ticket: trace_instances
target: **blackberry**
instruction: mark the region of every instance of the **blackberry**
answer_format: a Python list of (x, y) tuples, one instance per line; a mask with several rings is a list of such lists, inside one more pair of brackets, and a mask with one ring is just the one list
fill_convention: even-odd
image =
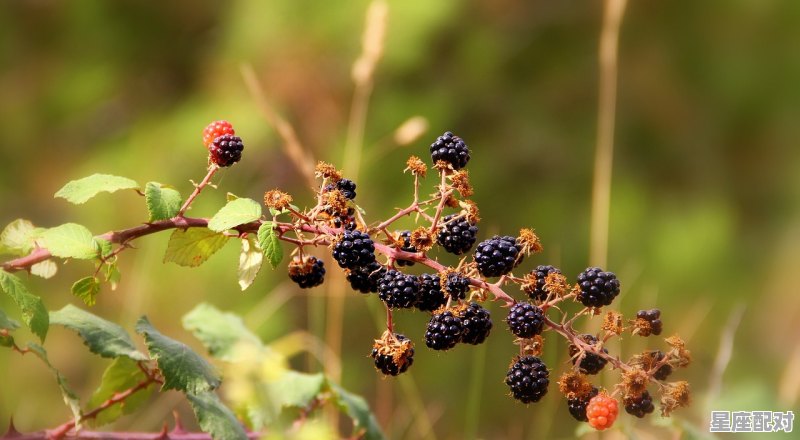
[(432, 158), (434, 164), (440, 160), (447, 162), (456, 170), (458, 170), (465, 167), (470, 159), (470, 152), (468, 147), (461, 138), (455, 135), (451, 132), (447, 131), (443, 135), (438, 137), (435, 142), (431, 144), (430, 150)]
[(577, 279), (580, 287), (580, 292), (577, 299), (586, 307), (601, 307), (610, 304), (620, 291), (620, 283), (613, 272), (605, 272), (601, 269), (596, 267), (591, 267), (580, 273)]
[(442, 219), (443, 225), (439, 230), (437, 237), (437, 243), (441, 246), (448, 252), (456, 255), (460, 255), (470, 250), (476, 240), (476, 236), (478, 231), (476, 224), (468, 221), (465, 216), (460, 216), (457, 214), (451, 214), (446, 216)]
[(375, 261), (374, 248), (374, 243), (367, 233), (356, 230), (354, 231), (344, 231), (342, 236), (335, 245), (332, 252), (333, 257), (342, 268), (353, 269), (360, 266), (366, 266)]
[(544, 322), (544, 313), (541, 308), (526, 302), (520, 302), (513, 305), (510, 309), (506, 320), (512, 333), (517, 336), (523, 338), (529, 338), (542, 333)]
[(407, 337), (402, 334), (394, 334), (394, 338), (384, 338), (376, 340), (370, 356), (374, 359), (375, 367), (385, 375), (396, 376), (406, 371), (413, 363), (414, 350), (413, 344)]
[(443, 306), (448, 301), (441, 289), (439, 276), (434, 274), (426, 274), (419, 276), (420, 290), (419, 296), (415, 305), (418, 310), (431, 312)]
[(333, 223), (334, 227), (343, 229), (349, 231), (353, 231), (357, 229), (357, 225), (355, 217), (351, 215), (347, 216), (337, 216), (333, 218)]
[(211, 123), (203, 130), (203, 144), (207, 147), (218, 137), (228, 134), (230, 135), (234, 135), (235, 131), (229, 121), (223, 120), (219, 120)]
[(503, 275), (508, 273), (522, 261), (522, 257), (516, 244), (516, 238), (509, 236), (498, 236), (496, 235), (491, 238), (483, 241), (476, 247), (474, 259), (477, 263), (478, 271), (485, 277), (494, 277)]
[(427, 326), (425, 337), (426, 346), (435, 350), (447, 350), (453, 348), (456, 344), (462, 340), (462, 336), (464, 332), (462, 320), (450, 310), (446, 310), (432, 316)]
[(221, 167), (227, 167), (232, 165), (240, 160), (243, 149), (243, 143), (240, 137), (230, 134), (225, 134), (214, 139), (212, 143), (208, 146), (210, 153), (210, 158), (213, 163)]
[(373, 262), (365, 266), (361, 266), (347, 271), (347, 279), (354, 290), (364, 293), (377, 292), (378, 290), (378, 282), (386, 272), (386, 268), (377, 262)]
[(469, 279), (457, 272), (449, 271), (442, 276), (444, 283), (444, 290), (453, 300), (464, 299), (466, 298), (466, 293), (469, 289), (470, 283)]
[(546, 366), (538, 357), (532, 356), (516, 357), (506, 376), (505, 382), (510, 388), (514, 398), (526, 404), (533, 402), (538, 402), (547, 392), (549, 381), (549, 374)]
[(342, 179), (336, 182), (336, 188), (340, 190), (347, 199), (351, 200), (355, 199), (356, 195), (356, 184), (352, 180), (346, 179)]
[(544, 301), (547, 297), (548, 293), (545, 289), (545, 285), (546, 277), (551, 273), (561, 273), (561, 271), (553, 266), (549, 265), (539, 265), (536, 269), (530, 272), (530, 275), (535, 278), (535, 283), (525, 287), (524, 290), (532, 300)]
[(307, 256), (303, 257), (295, 256), (288, 266), (289, 277), (302, 288), (309, 288), (317, 286), (323, 283), (325, 273), (324, 262), (313, 256)]
[[(399, 240), (402, 240), (403, 244), (400, 246), (400, 250), (408, 252), (416, 253), (417, 249), (410, 243), (411, 232), (407, 230), (400, 233)], [(415, 261), (398, 259), (396, 262), (397, 265), (402, 267), (407, 266), (409, 267), (414, 265)]]
[(590, 400), (599, 393), (599, 389), (593, 386), (590, 393), (582, 398), (573, 398), (567, 400), (569, 413), (578, 421), (587, 422), (588, 418), (586, 414), (586, 408)]
[[(586, 351), (583, 356), (578, 367), (580, 372), (584, 374), (597, 374), (605, 367), (607, 360), (595, 353), (593, 353)], [(583, 334), (578, 337), (587, 344), (593, 346), (598, 344), (597, 338), (589, 334)], [(577, 361), (576, 355), (580, 352), (579, 348), (574, 345), (569, 345), (569, 353), (574, 366)], [(607, 349), (603, 348), (602, 353), (608, 353)]]
[[(660, 367), (656, 371), (653, 375), (654, 378), (660, 380), (666, 380), (670, 376), (673, 371), (673, 366), (669, 364), (665, 364)], [(651, 364), (648, 369), (652, 369), (656, 364), (660, 362), (664, 359), (666, 355), (662, 351), (658, 350), (659, 351), (651, 351), (648, 356), (650, 360)]]
[(663, 328), (662, 322), (660, 319), (660, 309), (651, 309), (649, 310), (641, 310), (636, 313), (637, 320), (636, 326), (639, 330), (639, 335), (643, 336), (656, 335), (661, 335)]
[(418, 299), (420, 291), (420, 284), (418, 278), (413, 275), (406, 274), (390, 268), (383, 276), (378, 283), (378, 291), (380, 299), (386, 303), (388, 307), (393, 309), (398, 308), (409, 308), (414, 306)]
[(626, 412), (638, 418), (642, 418), (646, 415), (652, 413), (654, 410), (652, 399), (648, 391), (644, 391), (640, 396), (630, 396), (626, 395), (623, 400)]
[(489, 311), (484, 308), (479, 304), (473, 302), (460, 313), (461, 317), (463, 331), (462, 338), (462, 342), (468, 344), (477, 345), (483, 343), (488, 336), (493, 326)]
[(586, 413), (589, 425), (596, 429), (601, 431), (611, 427), (615, 421), (618, 415), (618, 402), (613, 398), (604, 393), (602, 393), (590, 399), (589, 403), (587, 406)]

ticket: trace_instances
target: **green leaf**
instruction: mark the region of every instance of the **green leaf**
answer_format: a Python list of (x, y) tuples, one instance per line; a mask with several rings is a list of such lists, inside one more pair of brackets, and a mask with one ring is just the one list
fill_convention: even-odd
[(247, 435), (242, 425), (231, 410), (223, 404), (215, 393), (211, 392), (201, 392), (199, 393), (188, 393), (187, 397), (194, 411), (201, 429), (205, 432), (211, 435), (212, 439), (217, 440), (244, 440), (248, 439)]
[(335, 403), (340, 409), (343, 412), (353, 419), (355, 435), (353, 436), (369, 440), (375, 440), (386, 439), (374, 415), (370, 410), (366, 401), (361, 397), (346, 391), (336, 384), (331, 383), (330, 386), (333, 393)]
[(279, 377), (276, 381), (269, 383), (270, 396), (270, 400), (282, 408), (288, 407), (303, 408), (308, 407), (313, 400), (328, 387), (328, 382), (324, 375), (320, 373), (316, 374), (307, 374), (289, 370)]
[(63, 326), (78, 333), (91, 352), (107, 358), (114, 358), (125, 356), (137, 361), (143, 361), (148, 359), (144, 354), (138, 351), (128, 333), (120, 326), (72, 305), (68, 305), (58, 311), (50, 313), (50, 323)]
[(116, 262), (106, 265), (105, 273), (105, 277), (106, 281), (110, 283), (112, 292), (116, 289), (121, 278), (121, 273), (118, 268), (118, 266)]
[(172, 232), (163, 262), (173, 262), (181, 266), (196, 267), (202, 264), (212, 255), (220, 249), (227, 243), (228, 237), (205, 228), (190, 228), (185, 230), (177, 229)]
[(42, 360), (55, 376), (63, 398), (65, 403), (71, 410), (77, 426), (80, 426), (78, 422), (79, 422), (81, 414), (80, 403), (77, 396), (68, 385), (66, 380), (63, 376), (49, 361), (46, 350), (40, 345), (33, 343), (28, 343), (27, 348)]
[(159, 369), (164, 377), (164, 383), (161, 389), (173, 389), (189, 393), (198, 393), (215, 389), (220, 385), (221, 380), (212, 366), (203, 358), (186, 345), (163, 335), (152, 326), (146, 317), (141, 317), (136, 326), (137, 333), (144, 335), (145, 341), (150, 352), (151, 357), (157, 361)]
[(258, 230), (257, 234), (259, 246), (263, 251), (272, 268), (275, 269), (282, 259), (283, 257), (283, 251), (277, 234), (274, 228), (274, 223), (266, 221), (262, 224)]
[[(102, 377), (100, 386), (95, 391), (87, 405), (87, 409), (93, 409), (98, 407), (117, 393), (130, 389), (147, 380), (146, 375), (139, 367), (137, 362), (127, 357), (118, 357), (106, 369)], [(111, 406), (99, 413), (95, 419), (91, 421), (93, 426), (99, 426), (111, 423), (123, 415), (133, 413), (147, 402), (155, 390), (154, 386), (148, 386), (131, 395), (121, 402)]]
[(43, 229), (37, 228), (29, 221), (24, 219), (17, 219), (6, 226), (0, 235), (0, 254), (25, 255), (29, 254), (33, 248), (34, 242)]
[(57, 273), (58, 267), (54, 261), (50, 260), (45, 260), (30, 266), (30, 273), (37, 276), (47, 279), (53, 277)]
[(234, 348), (236, 344), (243, 341), (261, 347), (262, 343), (258, 337), (247, 329), (240, 317), (231, 313), (223, 312), (208, 303), (200, 303), (182, 318), (183, 327), (194, 334), (203, 344), (212, 356), (227, 361), (233, 361)]
[(259, 219), (262, 213), (260, 204), (251, 199), (245, 198), (238, 198), (229, 202), (210, 219), (208, 224), (208, 228), (217, 232), (221, 232), (246, 223), (252, 222)]
[(94, 242), (97, 255), (101, 256), (104, 258), (110, 256), (113, 251), (113, 245), (110, 241), (100, 238), (94, 238)]
[(41, 341), (45, 341), (49, 325), (49, 319), (47, 311), (40, 297), (29, 293), (21, 281), (13, 275), (4, 271), (0, 270), (0, 286), (12, 299), (22, 312), (23, 321), (31, 330), (35, 334), (39, 337)]
[(130, 179), (122, 177), (104, 174), (95, 174), (87, 177), (69, 182), (56, 193), (54, 197), (58, 197), (63, 198), (74, 204), (81, 204), (92, 198), (101, 192), (107, 192), (112, 193), (118, 190), (125, 189), (135, 189), (139, 187), (138, 183)]
[(50, 252), (53, 256), (64, 258), (91, 259), (97, 257), (99, 253), (98, 247), (91, 232), (85, 227), (81, 225), (72, 223), (68, 223), (44, 231), (42, 235), (42, 240), (43, 244)]
[(175, 216), (178, 212), (182, 204), (182, 199), (180, 193), (174, 189), (156, 182), (148, 182), (145, 188), (145, 198), (150, 222), (169, 219)]
[(88, 276), (77, 281), (73, 284), (71, 290), (72, 294), (80, 299), (88, 306), (93, 306), (96, 302), (96, 297), (100, 290), (100, 283), (99, 279), (93, 276)]
[(0, 309), (0, 330), (3, 330), (4, 335), (0, 334), (0, 346), (10, 347), (14, 344), (14, 340), (10, 333), (14, 331), (20, 327), (20, 324), (16, 321), (8, 317), (3, 310)]
[(242, 250), (239, 258), (238, 275), (238, 281), (240, 286), (243, 291), (247, 289), (253, 282), (257, 276), (261, 268), (263, 261), (263, 253), (254, 240), (250, 236), (246, 239), (242, 240)]

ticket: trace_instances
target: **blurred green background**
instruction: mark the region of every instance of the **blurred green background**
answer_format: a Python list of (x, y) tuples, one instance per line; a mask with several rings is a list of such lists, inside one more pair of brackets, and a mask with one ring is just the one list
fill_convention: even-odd
[[(800, 298), (795, 281), (800, 255), (800, 3), (762, 0), (659, 1), (629, 3), (621, 30), (618, 101), (608, 265), (622, 280), (623, 294), (615, 304), (629, 317), (641, 308), (660, 307), (667, 334), (681, 333), (695, 356), (693, 366), (672, 376), (692, 382), (695, 403), (666, 422), (621, 416), (615, 436), (701, 436), (710, 410), (797, 410), (800, 391)], [(305, 0), (152, 2), (84, 0), (76, 2), (2, 1), (0, 8), (0, 224), (22, 216), (45, 228), (70, 221), (84, 224), (97, 233), (131, 226), (146, 219), (145, 203), (133, 192), (103, 195), (78, 208), (51, 197), (65, 182), (97, 172), (176, 185), (186, 196), (207, 165), (200, 132), (211, 119), (229, 119), (246, 142), (243, 161), (218, 175), (219, 189), (202, 194), (190, 214), (209, 217), (224, 203), (226, 191), (260, 200), (263, 191), (277, 186), (292, 193), (301, 205), (312, 202), (307, 184), (281, 148), (282, 140), (263, 118), (239, 71), (242, 63), (252, 64), (268, 99), (293, 126), (315, 158), (342, 165), (353, 86), (349, 70), (359, 54), (367, 1), (319, 2)], [(524, 271), (545, 263), (557, 265), (571, 278), (588, 265), (589, 222), (597, 110), (597, 50), (603, 3), (595, 1), (390, 1), (384, 57), (378, 66), (366, 126), (357, 200), (372, 221), (387, 217), (411, 198), (411, 178), (401, 172), (410, 153), (427, 158), (427, 145), (446, 129), (463, 136), (473, 152), (469, 168), (482, 215), (481, 238), (533, 226), (542, 238), (546, 251), (523, 262)], [(571, 438), (577, 430), (554, 383), (544, 401), (527, 407), (510, 399), (502, 381), (515, 347), (501, 320), (505, 311), (493, 303), (495, 330), (485, 347), (460, 346), (444, 355), (424, 348), (424, 313), (397, 313), (398, 328), (419, 344), (413, 369), (401, 380), (379, 378), (366, 355), (380, 332), (378, 300), (355, 293), (345, 288), (341, 384), (369, 398), (390, 438), (438, 438)], [(267, 341), (301, 328), (330, 340), (327, 306), (333, 290), (300, 291), (288, 284), (284, 269), (264, 269), (252, 288), (240, 293), (236, 280), (237, 246), (232, 243), (198, 270), (161, 264), (167, 236), (162, 234), (138, 240), (136, 249), (121, 254), (122, 283), (117, 291), (104, 290), (92, 311), (129, 328), (142, 313), (166, 334), (201, 347), (180, 325), (180, 317), (201, 300), (240, 314)], [(47, 370), (34, 359), (0, 351), (0, 430), (12, 414), (23, 432), (53, 426), (70, 417)], [(106, 363), (91, 356), (69, 331), (53, 328), (46, 344), (54, 361), (84, 398), (92, 392)], [(76, 300), (68, 287), (93, 267), (77, 260), (62, 267), (54, 280), (26, 280), (52, 311)], [(144, 411), (118, 421), (116, 429), (157, 430), (180, 398), (169, 392)], [(725, 325), (738, 307), (745, 308), (719, 391), (710, 385)], [(410, 146), (397, 147), (392, 141), (393, 131), (411, 116), (424, 116), (430, 129)], [(554, 381), (566, 367), (566, 345), (550, 335), (544, 356)], [(623, 358), (660, 342), (627, 336), (620, 345)], [(298, 358), (297, 368), (320, 371), (320, 364)], [(612, 385), (617, 375), (605, 371), (600, 384)], [(14, 314), (9, 299), (2, 297), (0, 306)]]

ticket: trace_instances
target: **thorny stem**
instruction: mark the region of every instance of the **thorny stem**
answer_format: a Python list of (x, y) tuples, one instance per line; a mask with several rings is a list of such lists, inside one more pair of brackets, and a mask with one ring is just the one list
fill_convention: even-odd
[(210, 164), (207, 175), (204, 178), (200, 183), (196, 185), (194, 190), (184, 203), (178, 212), (176, 216), (179, 217), (183, 217), (184, 214), (194, 200), (200, 193), (209, 183), (214, 174), (216, 173), (219, 168), (216, 164)]
[(433, 233), (435, 232), (438, 225), (439, 220), (443, 211), (444, 206), (447, 199), (452, 192), (452, 189), (447, 191), (446, 186), (446, 174), (443, 170), (440, 174), (441, 174), (440, 194), (440, 199), (433, 219), (430, 231)]

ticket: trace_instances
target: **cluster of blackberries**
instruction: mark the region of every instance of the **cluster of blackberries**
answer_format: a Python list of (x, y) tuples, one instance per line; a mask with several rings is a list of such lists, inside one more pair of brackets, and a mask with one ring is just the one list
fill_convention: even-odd
[(468, 305), (439, 311), (433, 314), (427, 326), (425, 334), (425, 342), (428, 347), (435, 350), (449, 350), (460, 342), (475, 345), (482, 343), (488, 336), (492, 328), (491, 314), (479, 304), (473, 302)]
[(210, 161), (220, 167), (227, 167), (232, 165), (240, 160), (243, 149), (243, 143), (241, 137), (235, 136), (235, 132), (232, 126), (228, 121), (221, 120), (213, 122), (206, 127), (203, 132), (203, 141), (209, 152)]

